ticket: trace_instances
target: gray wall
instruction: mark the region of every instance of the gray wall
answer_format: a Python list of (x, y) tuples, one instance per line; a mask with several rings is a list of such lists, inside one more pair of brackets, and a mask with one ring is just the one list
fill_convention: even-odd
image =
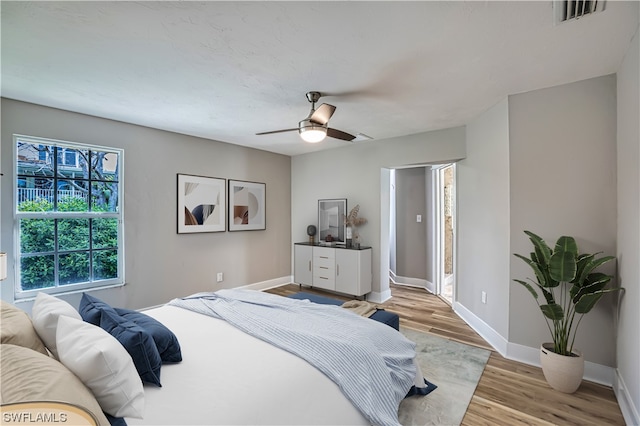
[[(384, 140), (347, 145), (346, 147), (297, 156), (291, 159), (291, 194), (292, 198), (291, 231), (294, 242), (307, 240), (306, 227), (317, 222), (317, 200), (323, 198), (347, 198), (349, 206), (360, 204), (360, 215), (368, 219), (368, 223), (359, 230), (363, 244), (372, 246), (373, 292), (381, 292), (381, 285), (388, 289), (388, 276), (380, 277), (381, 229), (386, 229), (385, 242), (388, 238), (388, 212), (381, 224), (381, 199), (385, 198), (388, 206), (388, 176), (386, 188), (381, 186), (381, 169), (429, 163), (452, 162), (464, 156), (465, 134), (464, 127), (455, 128)], [(388, 269), (388, 255), (385, 261)]]
[[(396, 267), (395, 272), (398, 276), (427, 280), (427, 212), (425, 167), (414, 168), (400, 169), (395, 171), (396, 193)], [(422, 222), (417, 223), (415, 218), (418, 214), (422, 215)]]
[[(509, 127), (508, 104), (506, 99), (467, 124), (467, 157), (456, 165), (457, 217), (457, 267), (456, 271), (457, 291), (457, 301), (468, 309), (506, 339), (508, 335), (509, 303), (509, 272), (508, 268), (510, 256), (509, 225), (509, 178)], [(481, 291), (487, 292), (487, 304), (481, 304)]]
[[(617, 230), (616, 205), (616, 76), (610, 75), (509, 97), (510, 169), (510, 249), (512, 253), (530, 254), (531, 245), (523, 230), (533, 231), (552, 244), (562, 235), (575, 236), (581, 252), (600, 252), (615, 256)], [(613, 297), (606, 297), (582, 320), (574, 346), (583, 351), (586, 360), (608, 366), (615, 366), (615, 339)], [(509, 317), (509, 341), (531, 347), (537, 347), (551, 338), (538, 307), (526, 289), (516, 284), (510, 284)], [(532, 275), (529, 266), (511, 255), (510, 277), (523, 279)], [(611, 263), (603, 271), (615, 274), (615, 265)]]
[[(1, 163), (4, 176), (1, 183), (2, 232), (1, 247), (13, 258), (12, 207), (13, 133), (123, 148), (125, 161), (124, 175), (125, 261), (126, 286), (114, 289), (95, 291), (96, 296), (119, 306), (137, 308), (161, 304), (173, 298), (199, 292), (246, 285), (291, 276), (291, 226), (290, 157), (213, 141), (98, 118), (10, 100), (2, 98), (2, 122)], [(178, 173), (266, 182), (266, 231), (185, 234), (176, 234), (176, 177)], [(11, 300), (14, 283), (12, 267), (8, 279), (2, 282), (2, 299)], [(225, 279), (220, 285), (215, 282), (215, 272), (223, 272)], [(77, 306), (79, 294), (65, 298)]]
[(617, 149), (618, 173), (617, 177), (618, 211), (617, 254), (620, 283), (626, 290), (620, 305), (617, 342), (617, 364), (621, 380), (625, 383), (637, 413), (640, 409), (640, 364), (639, 360), (640, 348), (640, 260), (640, 131), (639, 126), (640, 108), (639, 103), (640, 95), (639, 78), (640, 74), (639, 57), (640, 45), (637, 31), (625, 59), (617, 75), (617, 130), (618, 142)]

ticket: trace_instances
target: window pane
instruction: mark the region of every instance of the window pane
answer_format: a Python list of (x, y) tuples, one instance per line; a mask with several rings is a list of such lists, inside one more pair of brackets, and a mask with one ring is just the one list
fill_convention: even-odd
[(116, 171), (117, 173), (119, 157), (117, 153), (98, 151), (92, 151), (91, 164), (92, 164), (91, 173), (91, 178), (93, 179), (107, 181), (118, 181)]
[(97, 251), (93, 253), (93, 274), (94, 280), (100, 280), (116, 278), (118, 274), (118, 263), (117, 250), (106, 250), (102, 251)]
[(17, 208), (19, 212), (36, 212), (53, 211), (55, 193), (54, 186), (54, 180), (46, 178), (22, 177), (18, 179), (17, 200), (18, 207)]
[(109, 212), (118, 212), (118, 184), (116, 183), (102, 182), (92, 183), (92, 211)]
[(47, 176), (51, 177), (54, 175), (53, 160), (53, 146), (36, 144), (18, 141), (17, 146), (17, 174), (29, 176)]
[(59, 284), (61, 285), (88, 282), (89, 280), (89, 252), (81, 252), (79, 253), (72, 253), (64, 254), (59, 256)]
[(64, 165), (73, 166), (71, 167), (76, 167), (77, 163), (77, 153), (75, 150), (67, 148), (64, 153)]
[(94, 249), (117, 247), (118, 237), (118, 219), (92, 219), (92, 243)]
[(50, 252), (54, 251), (54, 239), (55, 221), (52, 219), (20, 219), (20, 250), (22, 254)]
[(89, 219), (58, 219), (58, 250), (63, 251), (78, 250), (89, 249)]
[(54, 255), (46, 255), (44, 256), (22, 257), (21, 260), (21, 286), (23, 290), (29, 290), (45, 288), (54, 286)]
[(58, 199), (57, 211), (74, 212), (88, 212), (88, 207), (87, 201), (88, 195), (88, 182), (84, 180), (59, 180), (57, 193)]

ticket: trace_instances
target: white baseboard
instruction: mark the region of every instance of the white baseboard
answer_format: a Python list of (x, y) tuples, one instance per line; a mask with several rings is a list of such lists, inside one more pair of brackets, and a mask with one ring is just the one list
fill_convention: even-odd
[(640, 407), (636, 407), (625, 383), (618, 369), (615, 369), (614, 384), (613, 389), (617, 399), (626, 424), (629, 425), (640, 425), (640, 418), (639, 411)]
[(458, 302), (453, 303), (453, 311), (459, 316), (473, 329), (497, 351), (502, 355), (506, 357), (508, 341), (498, 333), (491, 327), (464, 306)]
[(410, 277), (398, 276), (392, 273), (391, 279), (394, 284), (403, 285), (419, 288), (425, 289), (431, 293), (435, 295), (435, 285), (429, 281), (425, 279), (414, 278)]
[(293, 283), (293, 276), (289, 275), (291, 276), (286, 276), (269, 280), (264, 281), (251, 284), (239, 287), (240, 288), (250, 289), (255, 290), (260, 290), (260, 291), (278, 287), (288, 284)]
[(388, 300), (391, 299), (391, 291), (392, 290), (388, 289), (382, 292), (373, 292), (368, 293), (367, 298), (368, 301), (374, 303), (383, 303)]
[(411, 277), (407, 277), (395, 275), (396, 276), (392, 276), (392, 280), (397, 284), (403, 284), (420, 287), (425, 288), (428, 286), (429, 282), (425, 279), (415, 278)]
[[(472, 328), (496, 350), (503, 356), (508, 359), (524, 363), (533, 366), (540, 367), (540, 361), (539, 348), (534, 348), (509, 342), (481, 319), (465, 307), (458, 302), (455, 302), (453, 307), (454, 311)], [(585, 368), (584, 379), (593, 382), (608, 386), (613, 386), (615, 373), (614, 368), (591, 362), (585, 360)]]

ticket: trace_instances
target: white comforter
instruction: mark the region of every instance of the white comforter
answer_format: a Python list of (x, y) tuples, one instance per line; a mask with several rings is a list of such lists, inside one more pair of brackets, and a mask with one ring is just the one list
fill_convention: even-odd
[(182, 299), (173, 300), (170, 304), (222, 319), (249, 334), (297, 355), (316, 367), (335, 382), (347, 397), (373, 424), (383, 426), (398, 426), (398, 406), (413, 384), (416, 377), (415, 354), (415, 344), (393, 329), (383, 324), (359, 316), (335, 306), (320, 305), (261, 292), (243, 289), (229, 289), (211, 293), (205, 293)]
[(366, 425), (370, 423), (349, 401), (329, 378), (301, 358), (245, 333), (224, 321), (173, 306), (162, 306), (144, 312), (163, 323), (174, 332), (180, 341), (183, 358), (182, 363), (162, 365), (161, 374), (162, 387), (145, 386), (145, 410), (144, 419), (125, 418), (128, 424), (165, 425), (328, 425)]

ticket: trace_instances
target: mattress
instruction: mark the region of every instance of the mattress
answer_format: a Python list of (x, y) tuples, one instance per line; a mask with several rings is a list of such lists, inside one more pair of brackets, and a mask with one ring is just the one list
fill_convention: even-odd
[(181, 345), (183, 362), (174, 364), (163, 364), (161, 371), (161, 388), (145, 384), (145, 411), (143, 419), (126, 418), (127, 424), (180, 425), (196, 424), (255, 425), (263, 424), (280, 425), (363, 425), (370, 424), (346, 398), (335, 383), (318, 370), (297, 356), (244, 333), (224, 321), (174, 306), (164, 306), (143, 312), (162, 323), (174, 332)]

